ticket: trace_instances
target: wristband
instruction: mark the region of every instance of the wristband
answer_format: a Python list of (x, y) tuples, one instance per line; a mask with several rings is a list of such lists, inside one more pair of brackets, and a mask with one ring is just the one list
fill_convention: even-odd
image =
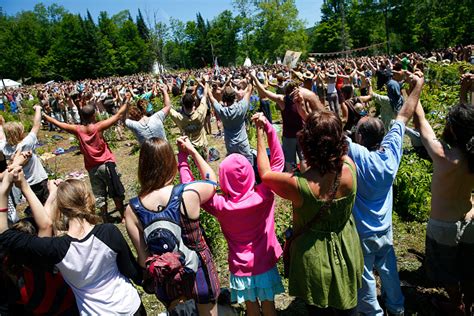
[(8, 210), (8, 208), (0, 208), (0, 213), (6, 213)]

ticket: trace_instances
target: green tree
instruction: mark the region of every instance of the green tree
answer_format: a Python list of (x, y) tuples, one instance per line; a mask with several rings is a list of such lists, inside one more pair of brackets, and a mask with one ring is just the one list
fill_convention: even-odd
[(55, 40), (48, 53), (49, 64), (48, 75), (53, 76), (59, 76), (65, 79), (77, 79), (90, 77), (92, 75), (84, 71), (85, 61), (83, 57), (85, 53), (83, 43), (81, 42), (83, 30), (84, 32), (82, 17), (68, 13), (63, 16), (60, 22), (58, 22), (58, 36), (56, 36)]
[(290, 50), (307, 52), (307, 43), (308, 37), (306, 33), (303, 21), (298, 18), (298, 12), (294, 0), (267, 0), (258, 2), (259, 11), (256, 16), (257, 21), (256, 40), (255, 45), (258, 49), (260, 53), (258, 62), (263, 62), (266, 60), (273, 61), (278, 56), (283, 56), (286, 50)]
[(212, 51), (213, 56), (218, 59), (219, 64), (226, 66), (230, 64), (235, 64), (237, 53), (238, 44), (237, 37), (237, 33), (239, 29), (239, 26), (237, 22), (233, 17), (231, 11), (227, 10), (224, 11), (211, 21), (208, 36)]
[(204, 67), (208, 65), (212, 64), (212, 49), (211, 44), (209, 40), (208, 34), (209, 28), (209, 23), (205, 21), (199, 12), (196, 17), (196, 21), (190, 21), (186, 24), (185, 33), (189, 40), (189, 53), (192, 59), (191, 61), (193, 67)]
[(239, 41), (239, 44), (237, 54), (237, 63), (242, 65), (246, 57), (248, 57), (253, 60), (256, 60), (259, 54), (255, 45), (256, 40), (255, 31), (256, 26), (254, 13), (257, 11), (256, 2), (253, 0), (233, 0), (233, 5), (235, 9), (238, 13), (236, 19), (239, 29), (237, 36)]
[(138, 14), (136, 20), (137, 29), (140, 36), (144, 41), (148, 41), (150, 37), (150, 32), (148, 27), (147, 26), (143, 17), (140, 9), (138, 9)]

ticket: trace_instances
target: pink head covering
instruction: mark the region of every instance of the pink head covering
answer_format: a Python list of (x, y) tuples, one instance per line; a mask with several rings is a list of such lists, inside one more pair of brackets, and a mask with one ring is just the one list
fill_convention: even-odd
[(255, 177), (253, 168), (247, 158), (240, 154), (233, 153), (225, 158), (220, 165), (219, 170), (219, 183), (224, 194), (227, 195), (230, 200), (234, 201), (238, 201), (243, 199), (252, 193), (255, 183)]

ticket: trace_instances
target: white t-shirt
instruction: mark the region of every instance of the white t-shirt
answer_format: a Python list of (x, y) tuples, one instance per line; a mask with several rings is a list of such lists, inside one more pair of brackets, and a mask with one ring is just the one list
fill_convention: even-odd
[(163, 124), (165, 117), (165, 113), (161, 110), (151, 116), (146, 123), (129, 119), (125, 119), (125, 124), (128, 128), (132, 130), (141, 145), (145, 140), (150, 139), (154, 137), (160, 138), (164, 140), (167, 140)]
[(31, 150), (33, 154), (27, 164), (23, 168), (24, 173), (27, 181), (29, 185), (37, 184), (48, 178), (48, 176), (40, 160), (35, 153), (35, 146), (38, 140), (35, 133), (31, 132), (19, 143), (15, 146), (11, 146), (4, 140), (0, 142), (0, 149), (3, 153), (7, 159), (11, 159), (12, 155), (16, 152), (17, 148), (21, 148), (22, 152)]

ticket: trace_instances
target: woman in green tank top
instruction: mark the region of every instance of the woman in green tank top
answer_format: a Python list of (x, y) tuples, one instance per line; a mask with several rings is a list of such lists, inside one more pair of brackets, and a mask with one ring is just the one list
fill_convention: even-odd
[[(264, 145), (262, 131), (258, 131), (258, 166), (261, 180), (281, 197), (290, 200), (293, 206), (293, 224), (295, 232), (302, 230), (302, 234), (297, 236), (290, 246), (291, 264), (289, 274), (289, 294), (301, 298), (306, 302), (309, 315), (322, 315), (329, 312), (338, 315), (356, 315), (357, 291), (361, 284), (361, 276), (363, 269), (363, 257), (357, 232), (352, 215), (352, 210), (356, 193), (356, 179), (354, 162), (346, 155), (348, 149), (342, 127), (342, 122), (332, 111), (312, 112), (306, 119), (306, 123), (298, 135), (298, 140), (302, 148), (309, 169), (300, 175), (296, 175), (271, 171)], [(332, 199), (328, 207), (324, 207), (321, 214), (317, 215), (326, 201)], [(311, 221), (309, 228), (302, 228)]]

